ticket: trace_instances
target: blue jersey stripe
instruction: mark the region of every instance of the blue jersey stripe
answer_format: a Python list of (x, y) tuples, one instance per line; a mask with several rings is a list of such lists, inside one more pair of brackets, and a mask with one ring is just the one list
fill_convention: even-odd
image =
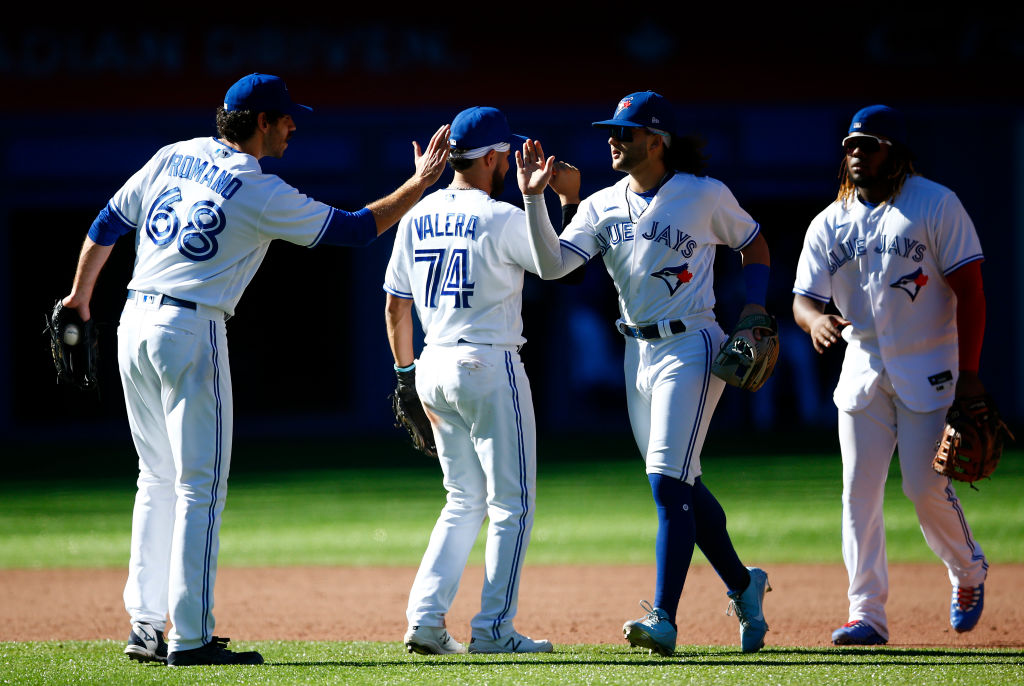
[(712, 348), (710, 338), (706, 330), (702, 329), (700, 333), (704, 342), (705, 354), (704, 374), (697, 411), (686, 452), (681, 477), (684, 481), (688, 473), (697, 441), (708, 394), (712, 356)]
[(742, 244), (734, 249), (736, 251), (740, 251), (746, 248), (756, 237), (760, 232), (760, 225), (755, 223), (755, 227), (753, 231)]
[(589, 261), (591, 257), (588, 253), (574, 244), (567, 240), (560, 239), (560, 244), (569, 250), (582, 257), (585, 261)]
[(414, 299), (413, 294), (399, 291), (395, 289), (390, 288), (386, 285), (382, 287), (384, 291), (396, 297), (410, 300)]
[(212, 589), (211, 568), (213, 561), (215, 541), (217, 500), (221, 476), (223, 439), (223, 407), (220, 384), (219, 353), (217, 343), (217, 332), (216, 323), (211, 321), (209, 325), (211, 351), (211, 361), (214, 373), (214, 393), (216, 406), (215, 415), (214, 476), (211, 492), (204, 555), (204, 563), (201, 602), (202, 610), (202, 635), (204, 644), (212, 640), (212, 628), (207, 623), (212, 609)]
[(831, 297), (822, 296), (812, 292), (797, 288), (793, 288), (793, 293), (799, 294), (826, 304), (831, 301)]
[(945, 271), (943, 273), (944, 275), (948, 275), (957, 270), (968, 263), (980, 260), (984, 260), (984, 254), (979, 253), (963, 259), (956, 263)]

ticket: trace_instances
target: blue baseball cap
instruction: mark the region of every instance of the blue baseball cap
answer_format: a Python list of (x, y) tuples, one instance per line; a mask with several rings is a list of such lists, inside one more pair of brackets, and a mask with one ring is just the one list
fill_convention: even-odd
[(292, 101), (284, 80), (277, 76), (254, 73), (240, 79), (229, 88), (224, 98), (224, 110), (229, 111), (246, 110), (256, 112), (279, 112), (294, 116), (301, 113), (312, 112), (312, 107), (297, 104)]
[(887, 139), (895, 143), (905, 144), (906, 138), (906, 128), (904, 118), (900, 112), (890, 107), (883, 105), (872, 105), (859, 110), (853, 117), (848, 131), (848, 135), (871, 135)]
[(450, 147), (466, 150), (476, 149), (507, 142), (512, 148), (520, 147), (528, 138), (516, 134), (512, 134), (505, 115), (497, 108), (477, 106), (466, 109), (458, 113), (452, 122), (449, 140)]
[(621, 99), (616, 108), (612, 119), (600, 121), (591, 123), (595, 127), (619, 126), (634, 127), (647, 127), (660, 130), (672, 134), (676, 132), (676, 120), (672, 107), (663, 96), (653, 91), (645, 91), (630, 94)]

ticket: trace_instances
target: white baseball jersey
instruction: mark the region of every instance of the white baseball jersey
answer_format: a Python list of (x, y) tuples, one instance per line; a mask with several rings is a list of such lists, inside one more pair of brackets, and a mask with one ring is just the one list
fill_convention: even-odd
[(798, 265), (794, 292), (827, 304), (832, 299), (843, 316), (852, 323), (842, 333), (849, 345), (834, 398), (839, 409), (852, 412), (868, 405), (883, 369), (900, 399), (913, 411), (928, 412), (950, 405), (958, 373), (958, 344), (956, 328), (956, 299), (944, 276), (972, 261), (984, 259), (974, 226), (956, 195), (945, 187), (916, 175), (909, 177), (894, 202), (871, 206), (859, 200), (832, 203), (809, 224)]
[(650, 202), (628, 189), (629, 175), (612, 186), (595, 193), (582, 202), (573, 220), (560, 236), (562, 244), (587, 259), (600, 253), (618, 291), (620, 311), (627, 324), (645, 324), (674, 318), (714, 320), (713, 267), (717, 244), (727, 245), (737, 251), (745, 247), (758, 235), (759, 226), (739, 204), (728, 188), (718, 180), (677, 172), (658, 191)]
[(167, 295), (219, 309), (231, 316), (243, 291), (254, 276), (274, 238), (313, 247), (327, 230), (336, 211), (330, 206), (303, 195), (275, 175), (263, 173), (256, 158), (234, 150), (209, 136), (176, 143), (163, 148), (112, 197), (108, 208), (125, 226), (136, 228), (136, 264), (128, 289)]
[(426, 344), (455, 344), (461, 340), (477, 343), (519, 345), (523, 343), (521, 310), (524, 270), (535, 271), (527, 237), (523, 210), (504, 202), (496, 201), (480, 190), (443, 189), (430, 194), (402, 219), (397, 230), (393, 253), (386, 272), (384, 290), (397, 297), (414, 300), (417, 315), (424, 331)]

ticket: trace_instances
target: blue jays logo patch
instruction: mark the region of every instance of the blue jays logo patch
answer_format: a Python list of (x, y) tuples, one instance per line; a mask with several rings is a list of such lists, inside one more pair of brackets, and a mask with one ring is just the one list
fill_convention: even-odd
[(660, 279), (667, 285), (671, 295), (674, 295), (677, 290), (684, 284), (689, 283), (693, 277), (693, 273), (688, 270), (688, 262), (676, 267), (667, 267), (649, 275)]
[(613, 116), (613, 117), (617, 117), (620, 112), (631, 107), (632, 103), (632, 97), (627, 97), (620, 101)]
[(923, 274), (923, 270), (919, 267), (916, 271), (905, 275), (901, 277), (895, 282), (889, 285), (894, 288), (898, 288), (905, 291), (910, 297), (913, 302), (915, 300), (922, 287), (927, 284), (929, 277)]

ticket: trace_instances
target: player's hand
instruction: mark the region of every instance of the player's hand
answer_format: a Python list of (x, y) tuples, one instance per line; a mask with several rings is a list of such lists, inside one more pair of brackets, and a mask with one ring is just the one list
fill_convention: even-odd
[[(741, 312), (737, 321), (741, 321), (749, 315), (757, 314), (768, 315), (768, 313), (764, 306), (756, 303), (747, 303)], [(771, 333), (771, 329), (762, 329), (762, 327), (755, 327), (751, 329), (751, 333), (755, 341), (760, 341), (762, 337), (762, 330)]]
[(975, 397), (987, 394), (985, 388), (976, 371), (964, 370), (960, 369), (955, 391), (955, 397)]
[(91, 318), (90, 304), (88, 301), (78, 298), (75, 294), (70, 294), (62, 299), (61, 304), (65, 307), (76, 310), (79, 316), (84, 322), (88, 322)]
[(565, 161), (556, 161), (554, 167), (553, 173), (549, 182), (549, 186), (559, 197), (562, 205), (579, 204), (580, 200), (581, 174), (579, 169)]
[(819, 353), (823, 353), (834, 344), (838, 342), (841, 330), (852, 323), (843, 318), (833, 314), (822, 314), (813, 321), (809, 332), (815, 350)]
[(522, 151), (516, 150), (516, 161), (519, 186), (523, 195), (533, 195), (542, 194), (553, 174), (556, 160), (553, 156), (545, 159), (543, 149), (539, 141), (528, 140), (524, 142)]
[(432, 137), (425, 151), (421, 151), (418, 141), (413, 141), (415, 170), (414, 178), (420, 181), (426, 186), (433, 185), (440, 177), (445, 167), (449, 153), (449, 143), (450, 125), (445, 125), (440, 127)]

